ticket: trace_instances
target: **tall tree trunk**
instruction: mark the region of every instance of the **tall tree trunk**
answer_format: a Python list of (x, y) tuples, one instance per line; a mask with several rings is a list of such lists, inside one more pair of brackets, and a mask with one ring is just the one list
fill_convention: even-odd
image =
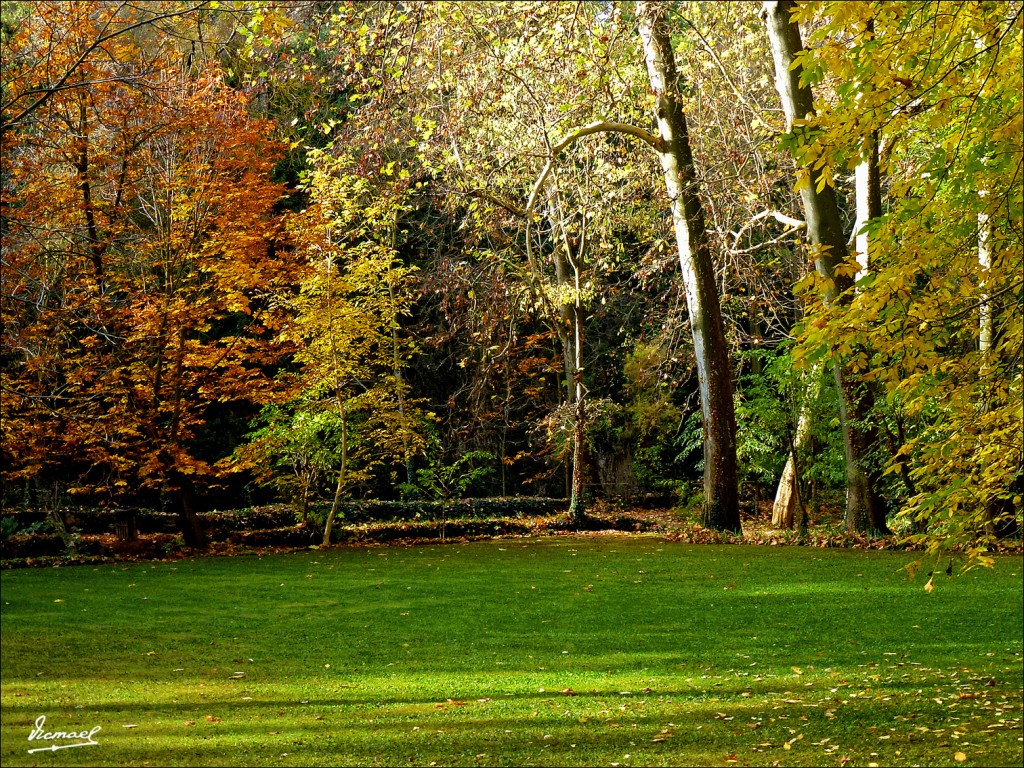
[[(854, 232), (854, 242), (858, 268), (857, 281), (871, 272), (870, 247), (870, 234), (861, 231), (866, 224), (882, 217), (882, 178), (879, 164), (880, 134), (876, 129), (864, 138), (864, 157), (855, 169), (855, 192), (856, 220)], [(876, 400), (885, 399), (877, 382), (864, 384), (860, 396), (855, 399), (856, 421), (865, 435), (865, 441), (869, 445), (881, 445), (878, 430), (874, 425), (871, 412)], [(881, 486), (883, 479), (881, 467), (868, 465), (866, 471), (873, 499), (873, 510), (868, 529), (881, 533), (888, 533), (886, 506), (877, 491)], [(846, 522), (848, 530), (865, 530), (848, 517)], [(873, 22), (868, 20), (867, 31), (873, 34), (874, 28)], [(899, 446), (890, 453), (896, 459)]]
[(180, 329), (177, 335), (177, 347), (173, 372), (172, 406), (167, 447), (163, 453), (169, 484), (178, 497), (179, 505), (179, 521), (184, 540), (188, 546), (197, 549), (204, 549), (209, 542), (193, 504), (195, 488), (190, 476), (180, 470), (175, 454), (179, 444), (179, 430), (182, 414), (184, 395), (184, 364), (186, 344), (185, 329)]
[[(412, 453), (405, 427), (406, 408), (405, 403), (405, 382), (400, 351), (395, 290), (393, 284), (389, 280), (387, 286), (390, 303), (389, 310), (394, 318), (391, 325), (392, 337), (392, 367), (395, 380), (399, 411), (403, 424), (403, 456), (406, 478), (405, 483), (410, 486), (414, 485), (415, 478)], [(398, 221), (396, 212), (391, 224), (391, 249), (393, 253), (397, 253), (397, 243)]]
[(196, 549), (205, 549), (208, 544), (208, 538), (193, 504), (194, 486), (190, 478), (183, 474), (175, 473), (180, 505), (179, 520), (185, 542), (189, 546)]
[[(851, 531), (887, 532), (884, 506), (869, 476), (866, 462), (876, 436), (865, 424), (872, 405), (870, 389), (862, 387), (838, 360), (833, 367), (839, 398), (840, 419), (843, 433), (847, 483), (846, 528)], [(849, 301), (853, 278), (836, 269), (846, 260), (847, 250), (840, 213), (834, 189), (825, 183), (820, 192), (817, 188), (821, 172), (808, 168), (811, 180), (800, 188), (809, 241), (815, 249), (815, 267), (826, 283), (826, 300), (832, 303)], [(798, 25), (790, 19), (794, 4), (791, 0), (765, 0), (763, 10), (774, 59), (777, 87), (787, 119), (787, 127), (791, 131), (795, 121), (814, 113), (811, 88), (799, 82), (802, 68), (794, 65), (796, 55), (803, 49)]]
[(700, 391), (704, 434), (704, 525), (717, 530), (741, 531), (739, 509), (733, 389), (718, 292), (688, 135), (686, 118), (678, 92), (678, 77), (666, 19), (667, 5), (642, 1), (637, 7), (640, 33), (651, 87), (657, 97), (657, 119), (660, 142), (656, 150), (662, 165), (671, 208), (692, 331)]

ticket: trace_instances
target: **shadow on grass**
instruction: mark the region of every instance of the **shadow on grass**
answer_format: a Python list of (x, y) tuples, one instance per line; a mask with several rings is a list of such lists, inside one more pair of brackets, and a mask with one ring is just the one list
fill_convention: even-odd
[[(231, 764), (230, 751), (244, 747), (248, 763), (287, 757), (301, 764), (425, 764), (438, 760), (459, 764), (592, 764), (595, 756), (631, 755), (633, 765), (720, 764), (739, 751), (748, 756), (742, 762), (767, 765), (785, 754), (789, 765), (819, 765), (841, 743), (847, 753), (866, 762), (872, 749), (893, 761), (902, 754), (906, 761), (943, 762), (942, 742), (920, 736), (920, 725), (943, 726), (950, 713), (927, 699), (863, 700), (835, 707), (835, 712), (792, 705), (780, 708), (773, 700), (694, 701), (686, 690), (674, 690), (629, 698), (612, 691), (561, 696), (541, 692), (458, 703), (414, 697), (369, 701), (336, 697), (302, 704), (279, 699), (247, 702), (208, 701), (177, 705), (175, 709), (134, 706), (111, 709), (128, 712), (138, 729), (123, 731), (113, 724), (98, 737), (103, 744), (131, 755), (123, 764)], [(989, 764), (1013, 764), (1015, 732), (995, 735), (1002, 751)], [(75, 717), (84, 718), (106, 708), (85, 706)], [(507, 708), (523, 701), (528, 704), (510, 713)], [(980, 747), (975, 736), (973, 754)]]

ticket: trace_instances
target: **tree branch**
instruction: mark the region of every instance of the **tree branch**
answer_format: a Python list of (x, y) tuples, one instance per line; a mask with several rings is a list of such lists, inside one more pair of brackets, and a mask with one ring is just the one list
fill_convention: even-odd
[(520, 218), (525, 218), (527, 214), (526, 210), (516, 205), (510, 201), (502, 198), (494, 194), (482, 189), (474, 189), (461, 192), (461, 193), (488, 201), (502, 208)]
[(539, 191), (544, 185), (558, 155), (566, 148), (581, 138), (594, 134), (609, 132), (630, 135), (640, 139), (650, 146), (655, 152), (664, 152), (664, 139), (642, 128), (629, 124), (605, 121), (596, 121), (573, 131), (551, 146), (550, 155), (529, 196), (525, 210), (528, 217), (532, 213)]
[[(746, 254), (767, 245), (777, 244), (793, 233), (806, 228), (806, 223), (775, 210), (768, 210), (757, 214), (744, 224), (739, 231), (733, 234), (734, 240), (730, 252), (734, 254)], [(788, 227), (787, 231), (773, 240), (747, 249), (738, 249), (737, 247), (743, 235), (748, 231), (758, 222), (768, 217), (772, 217)]]
[(18, 124), (47, 102), (53, 94), (61, 90), (82, 86), (83, 84), (67, 84), (68, 80), (89, 56), (104, 43), (137, 28), (159, 21), (186, 15), (209, 5), (210, 0), (204, 0), (182, 10), (159, 14), (147, 19), (135, 22), (106, 34), (107, 28), (127, 2), (122, 2), (105, 24), (98, 37), (90, 43), (57, 81), (51, 85), (19, 93), (0, 107), (0, 114), (6, 111), (23, 98), (37, 92), (41, 92), (40, 96), (13, 118), (0, 121), (0, 132)]

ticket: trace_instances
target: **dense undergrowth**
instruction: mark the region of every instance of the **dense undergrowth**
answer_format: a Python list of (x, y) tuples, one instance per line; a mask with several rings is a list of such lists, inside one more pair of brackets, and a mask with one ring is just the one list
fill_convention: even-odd
[[(743, 534), (714, 531), (699, 524), (692, 513), (671, 508), (650, 508), (605, 502), (594, 503), (583, 520), (571, 521), (562, 509), (563, 501), (548, 499), (464, 500), (444, 505), (419, 502), (350, 502), (345, 505), (340, 525), (334, 528), (332, 544), (350, 546), (473, 541), (481, 539), (577, 534), (654, 534), (679, 543), (817, 547), (875, 550), (915, 550), (923, 549), (904, 535), (877, 536), (843, 529), (839, 510), (821, 515), (818, 522), (805, 531), (772, 529), (767, 506), (743, 519)], [(110, 531), (115, 512), (88, 510), (63, 510), (59, 517), (68, 524), (64, 532), (57, 532), (44, 512), (5, 513), (2, 546), (2, 568), (50, 566), (138, 560), (174, 559), (196, 555), (175, 531), (175, 515), (144, 510), (136, 512), (140, 533), (129, 541)], [(320, 547), (324, 509), (315, 508), (306, 520), (298, 521), (294, 509), (286, 504), (208, 513), (202, 515), (210, 543), (207, 554), (233, 555)], [(1022, 552), (1021, 539), (988, 542), (992, 553)]]

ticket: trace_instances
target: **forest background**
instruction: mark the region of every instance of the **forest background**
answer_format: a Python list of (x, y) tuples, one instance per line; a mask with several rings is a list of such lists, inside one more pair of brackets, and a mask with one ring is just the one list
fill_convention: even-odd
[(1017, 534), (1024, 489), (1022, 418), (1022, 3), (1016, 2), (515, 3), (151, 2), (4, 2), (0, 128), (3, 505), (9, 507), (146, 505), (178, 512), (186, 541), (202, 543), (196, 511), (281, 498), (293, 501), (304, 519), (315, 502), (351, 498), (410, 499), (524, 495), (565, 497), (578, 521), (592, 498), (659, 495), (697, 511), (710, 529), (740, 531), (741, 511), (775, 498), (773, 524), (789, 528), (821, 508), (840, 508), (848, 531), (903, 534), (936, 550), (962, 548), (978, 557), (999, 537)]

